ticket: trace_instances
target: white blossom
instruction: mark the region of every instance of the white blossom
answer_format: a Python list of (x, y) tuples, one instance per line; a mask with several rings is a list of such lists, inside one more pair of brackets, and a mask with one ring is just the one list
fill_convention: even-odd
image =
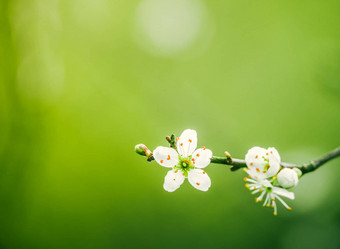
[(261, 193), (255, 200), (257, 202), (264, 200), (263, 206), (272, 207), (274, 210), (274, 215), (277, 215), (277, 209), (276, 200), (280, 201), (288, 210), (292, 210), (285, 202), (281, 197), (285, 197), (293, 200), (295, 198), (294, 193), (275, 185), (276, 181), (277, 181), (276, 176), (279, 171), (281, 167), (280, 165), (281, 161), (280, 156), (278, 152), (275, 148), (271, 147), (267, 149), (262, 148), (258, 147), (254, 147), (250, 149), (245, 157), (245, 160), (248, 168), (244, 170), (250, 176), (243, 178), (247, 182), (246, 187), (254, 194)]
[(164, 167), (171, 168), (165, 177), (164, 185), (163, 186), (166, 191), (172, 192), (179, 188), (187, 177), (192, 186), (202, 191), (207, 191), (211, 185), (211, 181), (206, 172), (202, 169), (209, 165), (212, 155), (212, 151), (204, 147), (197, 149), (197, 135), (196, 130), (186, 129), (177, 140), (176, 145), (177, 149), (160, 146), (155, 149), (153, 153), (154, 158), (157, 162), (159, 164)]
[(267, 149), (262, 148), (258, 147), (252, 147), (246, 155), (245, 160), (248, 168), (247, 172), (252, 178), (257, 179), (265, 179), (272, 176), (276, 175), (280, 168), (280, 160), (281, 162), (280, 156), (276, 149), (271, 147)]

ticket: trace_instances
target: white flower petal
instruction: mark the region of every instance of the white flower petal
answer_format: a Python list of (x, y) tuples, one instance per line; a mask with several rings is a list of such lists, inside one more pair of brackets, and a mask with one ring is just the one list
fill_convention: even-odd
[(163, 186), (166, 191), (171, 192), (175, 191), (176, 190), (181, 186), (185, 179), (185, 176), (184, 176), (182, 171), (178, 170), (170, 170), (165, 177), (164, 185)]
[(187, 157), (193, 153), (197, 146), (197, 134), (195, 130), (187, 129), (181, 134), (177, 142), (177, 149), (179, 153), (182, 157)]
[(280, 169), (281, 165), (280, 167), (280, 163), (279, 160), (278, 162), (276, 158), (269, 156), (269, 164), (270, 166), (266, 174), (268, 176), (266, 177), (271, 177), (277, 174)]
[(269, 147), (266, 153), (270, 155), (268, 156), (270, 168), (269, 168), (267, 173), (268, 177), (271, 177), (277, 174), (281, 167), (281, 165), (280, 167), (281, 161), (280, 156), (277, 150), (273, 147)]
[(193, 152), (192, 157), (192, 161), (196, 169), (197, 168), (203, 168), (209, 165), (210, 164), (210, 160), (212, 156), (212, 151), (203, 147), (204, 148), (197, 149), (197, 150)]
[(247, 173), (253, 178), (256, 179), (263, 179), (267, 178), (266, 172), (264, 168), (267, 162), (266, 162), (264, 158), (265, 158), (267, 151), (263, 148), (258, 147), (254, 147), (250, 149), (249, 149), (247, 155), (246, 153), (245, 159), (248, 169)]
[(281, 188), (277, 187), (273, 187), (272, 189), (273, 193), (274, 193), (281, 196), (294, 200), (295, 196), (293, 192), (289, 192), (288, 190)]
[(188, 172), (188, 179), (191, 185), (197, 189), (202, 191), (206, 191), (210, 188), (211, 184), (211, 181), (209, 177), (206, 172), (200, 169), (193, 169)]
[(261, 180), (257, 182), (267, 188), (269, 188), (274, 187), (272, 185), (268, 180), (264, 179), (265, 180)]
[[(269, 151), (263, 148), (257, 147), (252, 147), (248, 152), (245, 157), (245, 160), (249, 170), (247, 171), (250, 176), (256, 179), (263, 179), (274, 176), (279, 171), (280, 167), (279, 155), (277, 158), (276, 152), (278, 155), (277, 150), (273, 149)], [(268, 168), (265, 166), (269, 164)]]
[(256, 146), (248, 150), (248, 152), (245, 157), (246, 162), (249, 168), (250, 167), (249, 163), (256, 159), (258, 159), (265, 155), (267, 151), (263, 148)]
[(156, 148), (153, 153), (153, 156), (159, 165), (166, 167), (171, 168), (175, 166), (179, 163), (179, 159), (177, 151), (175, 149), (161, 146), (160, 146)]
[(277, 150), (273, 147), (269, 147), (267, 150), (269, 153), (270, 154), (274, 156), (275, 158), (276, 156), (277, 161), (280, 162), (281, 162), (281, 159), (279, 154)]

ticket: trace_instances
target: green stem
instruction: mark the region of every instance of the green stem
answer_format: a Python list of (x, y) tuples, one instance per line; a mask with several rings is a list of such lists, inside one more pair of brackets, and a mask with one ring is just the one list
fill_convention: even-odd
[(322, 157), (318, 159), (312, 161), (308, 163), (300, 165), (298, 165), (298, 167), (302, 172), (303, 174), (311, 172), (317, 169), (324, 164), (333, 159), (340, 156), (340, 147), (338, 147), (338, 148), (329, 153)]

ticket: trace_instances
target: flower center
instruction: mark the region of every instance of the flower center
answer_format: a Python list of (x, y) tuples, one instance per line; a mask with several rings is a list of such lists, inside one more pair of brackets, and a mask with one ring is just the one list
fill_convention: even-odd
[(188, 171), (190, 171), (190, 170), (195, 168), (192, 162), (191, 157), (190, 155), (188, 158), (180, 158), (180, 161), (178, 165), (173, 168), (178, 169), (182, 171), (187, 178), (188, 175)]
[(187, 160), (189, 159), (185, 159), (181, 162), (181, 166), (183, 169), (187, 169), (191, 164), (191, 161)]

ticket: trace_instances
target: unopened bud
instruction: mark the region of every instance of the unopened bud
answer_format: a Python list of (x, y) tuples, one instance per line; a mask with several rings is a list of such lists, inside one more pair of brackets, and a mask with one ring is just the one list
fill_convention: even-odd
[[(232, 159), (230, 153), (226, 151), (225, 152), (226, 160), (227, 164), (231, 164), (232, 163)], [(233, 166), (231, 169), (231, 171), (237, 171), (235, 170), (239, 169), (239, 167)]]
[(298, 183), (298, 174), (295, 170), (288, 168), (284, 168), (278, 173), (277, 178), (278, 182), (282, 187), (286, 188), (290, 188), (296, 186)]
[(170, 135), (172, 136), (166, 136), (166, 139), (169, 143), (171, 148), (176, 148), (176, 138), (174, 134)]
[(175, 141), (176, 138), (174, 134), (170, 135), (172, 136), (166, 136), (166, 140), (171, 144), (173, 144), (177, 141)]
[(225, 151), (225, 155), (227, 158), (231, 158), (231, 156), (229, 152)]
[(148, 156), (152, 155), (152, 152), (143, 144), (139, 144), (135, 146), (135, 149), (136, 153), (140, 155), (150, 157)]
[(297, 174), (299, 179), (302, 175), (302, 171), (301, 170), (297, 168), (293, 168), (292, 170), (294, 170)]

